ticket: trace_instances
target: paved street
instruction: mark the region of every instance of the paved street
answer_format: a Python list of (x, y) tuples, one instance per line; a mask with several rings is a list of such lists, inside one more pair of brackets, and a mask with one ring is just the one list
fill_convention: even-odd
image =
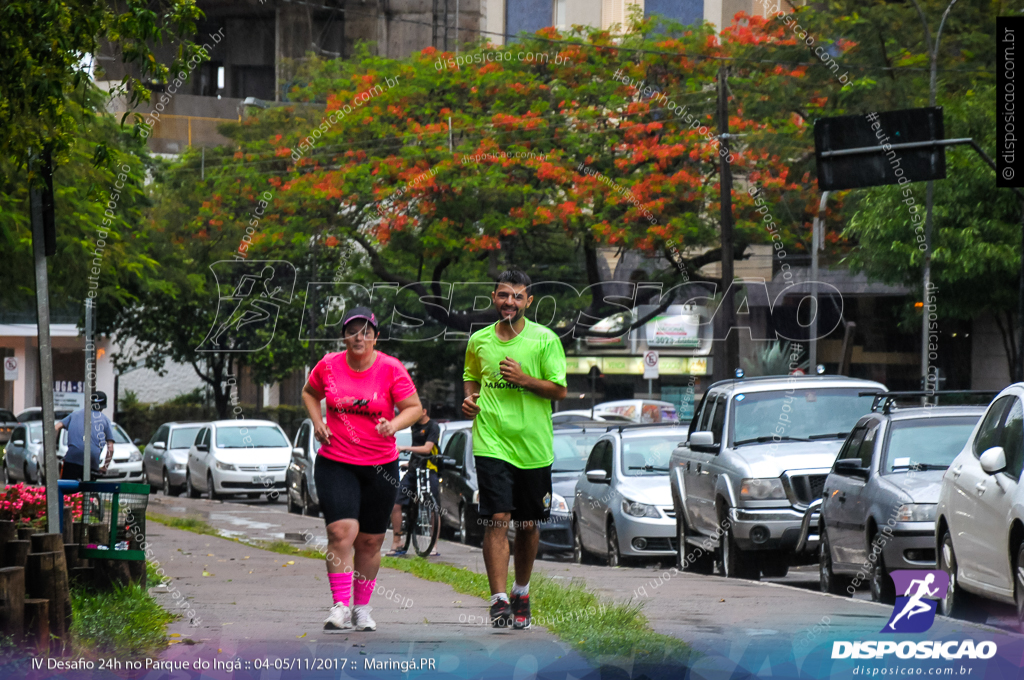
[[(663, 568), (583, 566), (564, 560), (539, 560), (536, 571), (557, 580), (581, 579), (603, 597), (620, 602), (639, 601), (654, 630), (684, 640), (700, 651), (739, 658), (752, 646), (780, 639), (792, 640), (797, 654), (806, 653), (830, 639), (874, 638), (891, 615), (891, 607), (870, 602), (865, 590), (852, 600), (818, 593), (815, 567), (795, 568), (787, 578), (756, 582), (675, 572)], [(286, 534), (312, 533), (317, 541), (325, 538), (322, 519), (288, 514), (283, 505), (252, 501), (213, 502), (203, 499), (167, 498), (162, 495), (151, 497), (151, 511), (172, 516), (199, 516), (225, 533), (260, 540), (283, 540)], [(417, 599), (415, 618), (392, 608), (375, 597), (373, 605), (382, 607), (381, 631), (389, 635), (394, 623), (404, 632), (425, 618), (445, 626), (433, 626), (439, 639), (487, 639), (458, 624), (458, 612), (482, 612), (485, 605), (434, 583), (428, 589), (411, 576), (388, 570), (380, 579)], [(289, 601), (310, 611), (288, 629), (288, 635), (318, 637), (327, 588), (320, 563), (296, 558), (296, 565), (280, 566), (285, 560), (276, 555), (265, 560), (270, 574), (308, 580), (312, 586)], [(1007, 632), (1013, 616), (1012, 608), (994, 607), (993, 628), (939, 617), (928, 638), (971, 636), (998, 640), (1011, 639)], [(443, 540), (435, 560), (484, 572), (481, 549)], [(254, 631), (278, 630), (272, 622), (276, 609), (269, 608), (271, 618), (265, 622), (226, 621)], [(211, 537), (185, 539), (191, 544), (223, 543)], [(254, 550), (240, 546), (229, 549), (233, 558), (239, 550), (253, 558)], [(169, 530), (154, 524), (150, 527), (156, 537)], [(226, 626), (219, 631), (239, 640), (238, 628), (224, 633)], [(419, 593), (433, 594), (421, 607)]]

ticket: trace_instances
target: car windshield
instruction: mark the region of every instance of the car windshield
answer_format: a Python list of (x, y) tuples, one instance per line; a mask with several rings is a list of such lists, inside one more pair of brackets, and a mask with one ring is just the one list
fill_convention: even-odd
[(946, 469), (964, 447), (980, 416), (927, 418), (905, 421), (896, 421), (892, 423), (883, 469), (884, 474), (895, 472), (906, 472), (911, 470)]
[(583, 433), (569, 434), (555, 433), (553, 442), (554, 458), (551, 473), (582, 471), (592, 448), (602, 433)]
[(669, 460), (672, 452), (685, 435), (673, 435), (669, 437), (659, 436), (631, 437), (622, 441), (621, 473), (626, 476), (637, 476), (666, 475), (668, 471)]
[(168, 448), (173, 449), (189, 448), (194, 442), (200, 428), (198, 427), (189, 427), (177, 428), (172, 431)]
[(37, 443), (42, 442), (42, 431), (40, 422), (34, 422), (29, 424), (30, 439), (33, 443)]
[(400, 460), (409, 460), (411, 454), (407, 451), (402, 451), (403, 447), (407, 447), (412, 446), (412, 435), (411, 430), (408, 431), (405, 430), (395, 433), (396, 444), (400, 451)]
[(734, 395), (731, 421), (732, 441), (734, 445), (759, 441), (804, 441), (814, 439), (844, 439), (860, 417), (870, 412), (873, 396), (857, 396), (864, 388), (823, 388), (770, 391), (766, 392), (738, 393)]
[(122, 428), (117, 423), (112, 423), (113, 439), (116, 444), (122, 444), (131, 443), (131, 440)]
[(241, 426), (226, 426), (217, 428), (216, 447), (221, 448), (250, 448), (287, 447), (288, 443), (284, 435), (278, 428), (271, 426), (253, 426), (248, 428)]

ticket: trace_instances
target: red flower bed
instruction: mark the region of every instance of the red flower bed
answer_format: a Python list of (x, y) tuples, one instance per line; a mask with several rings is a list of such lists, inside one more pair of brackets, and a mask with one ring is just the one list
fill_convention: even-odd
[[(0, 492), (0, 520), (13, 520), (21, 525), (29, 525), (44, 526), (46, 517), (46, 490), (42, 487), (27, 486), (22, 483), (10, 485)], [(81, 493), (65, 496), (65, 507), (72, 507), (73, 521), (82, 521)]]

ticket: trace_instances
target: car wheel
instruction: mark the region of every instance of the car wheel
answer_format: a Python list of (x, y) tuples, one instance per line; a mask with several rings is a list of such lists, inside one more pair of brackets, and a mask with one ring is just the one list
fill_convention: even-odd
[(207, 478), (207, 498), (212, 501), (220, 500), (222, 499), (222, 495), (216, 492), (212, 475), (212, 472), (208, 471)]
[(760, 567), (753, 562), (752, 557), (748, 552), (739, 548), (735, 541), (732, 527), (730, 523), (721, 538), (721, 559), (723, 576), (727, 578), (741, 578), (753, 580), (760, 580)]
[(162, 477), (163, 492), (165, 496), (172, 497), (176, 496), (180, 493), (177, 488), (171, 485), (168, 470), (164, 470)]
[(254, 500), (259, 498), (262, 494), (257, 492), (258, 493), (250, 493), (246, 494), (246, 497), (251, 500)]
[(1024, 542), (1018, 549), (1015, 563), (1014, 576), (1014, 594), (1017, 612), (1018, 630), (1024, 632)]
[(947, 573), (948, 579), (948, 585), (945, 598), (940, 601), (940, 612), (945, 616), (967, 620), (972, 618), (975, 603), (972, 595), (963, 589), (958, 580), (958, 570), (956, 557), (950, 533), (947, 531), (943, 537), (939, 557), (939, 568)]
[(819, 586), (821, 591), (835, 595), (849, 597), (853, 596), (852, 580), (848, 577), (835, 574), (833, 570), (830, 545), (826, 531), (822, 528), (821, 534), (819, 561)]
[(319, 508), (313, 501), (309, 493), (307, 483), (303, 480), (301, 491), (302, 508), (301, 509), (303, 515), (317, 517), (321, 514)]
[(606, 533), (607, 541), (607, 565), (610, 567), (619, 567), (622, 561), (617, 534), (614, 523), (610, 522)]
[(466, 505), (460, 505), (459, 514), (459, 539), (461, 544), (469, 544), (467, 513)]
[(2, 480), (5, 487), (10, 484), (10, 477), (8, 468), (6, 460), (5, 460), (2, 467)]
[(595, 561), (589, 551), (583, 546), (577, 520), (574, 518), (572, 523), (573, 541), (573, 559), (576, 564), (593, 564)]
[[(885, 604), (895, 604), (896, 598), (895, 585), (885, 565), (884, 556), (879, 549), (877, 560), (872, 570), (869, 584), (871, 596), (873, 601)], [(873, 538), (871, 545), (877, 545), (878, 534)]]
[(27, 461), (23, 462), (23, 477), (26, 484), (33, 483), (29, 471)]
[(192, 482), (190, 473), (186, 472), (186, 492), (188, 497), (193, 499), (197, 499), (201, 497), (199, 490), (195, 488)]
[(284, 494), (280, 491), (275, 489), (276, 490), (271, 490), (266, 493), (266, 497), (267, 503), (276, 503), (280, 502), (282, 495), (288, 495), (286, 490)]
[(677, 554), (678, 567), (684, 571), (702, 574), (713, 574), (715, 563), (715, 554), (701, 547), (695, 547), (687, 544), (685, 538), (689, 533), (685, 520), (680, 511), (677, 511), (677, 539), (678, 543)]
[(286, 489), (285, 493), (286, 497), (286, 508), (288, 513), (293, 514), (301, 514), (301, 508), (298, 504), (294, 502), (292, 496), (291, 491)]

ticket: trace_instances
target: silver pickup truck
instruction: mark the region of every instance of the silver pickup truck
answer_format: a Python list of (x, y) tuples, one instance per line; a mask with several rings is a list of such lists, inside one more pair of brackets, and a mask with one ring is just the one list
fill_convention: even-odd
[[(871, 411), (873, 395), (887, 390), (881, 383), (838, 376), (777, 376), (723, 381), (713, 384), (705, 394), (691, 423), (688, 438), (674, 450), (668, 467), (676, 516), (680, 567), (693, 571), (710, 574), (718, 560), (724, 576), (755, 579), (784, 576), (791, 565), (812, 562), (815, 553), (795, 553), (805, 509), (819, 496), (841, 445), (859, 418)], [(816, 547), (817, 535), (807, 538)]]

